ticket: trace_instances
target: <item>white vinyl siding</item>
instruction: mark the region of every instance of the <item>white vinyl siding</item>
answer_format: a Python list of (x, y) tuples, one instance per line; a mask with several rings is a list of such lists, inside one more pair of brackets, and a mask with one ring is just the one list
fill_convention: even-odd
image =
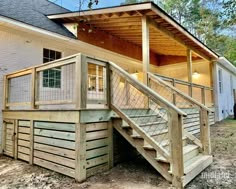
[[(43, 48), (46, 47), (53, 49), (57, 49), (63, 52), (63, 56), (67, 56), (72, 55), (79, 52), (71, 48), (71, 49), (60, 44), (62, 42), (53, 42), (53, 40), (49, 40), (45, 38), (18, 31), (5, 27), (0, 30), (0, 43), (3, 45), (0, 45), (0, 91), (3, 91), (3, 75), (17, 70), (22, 69), (36, 65), (43, 64)], [(2, 123), (2, 115), (1, 111), (0, 112), (0, 152), (1, 154), (1, 149)], [(0, 110), (1, 110), (3, 109), (2, 103), (3, 101), (1, 93), (0, 98)]]

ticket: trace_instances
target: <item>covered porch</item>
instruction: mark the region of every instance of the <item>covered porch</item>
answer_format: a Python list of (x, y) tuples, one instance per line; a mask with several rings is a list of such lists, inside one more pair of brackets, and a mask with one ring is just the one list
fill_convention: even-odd
[[(174, 86), (195, 99), (211, 108), (214, 104), (213, 82), (213, 60), (218, 57), (210, 50), (164, 12), (152, 3), (142, 3), (144, 4), (129, 5), (125, 6), (108, 8), (88, 11), (75, 13), (71, 13), (56, 15), (50, 15), (49, 18), (62, 23), (68, 28), (77, 26), (75, 33), (77, 34), (78, 40), (82, 41), (128, 57), (134, 61), (118, 61), (114, 58), (112, 61), (120, 66), (140, 81), (147, 85), (148, 83), (148, 72), (156, 74)], [(88, 54), (93, 53), (92, 48)]]

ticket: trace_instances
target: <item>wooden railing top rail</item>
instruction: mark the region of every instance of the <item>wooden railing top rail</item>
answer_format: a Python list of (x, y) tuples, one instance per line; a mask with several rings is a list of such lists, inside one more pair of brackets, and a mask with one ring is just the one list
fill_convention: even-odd
[(145, 85), (141, 83), (137, 80), (133, 78), (130, 74), (126, 72), (114, 63), (113, 62), (109, 62), (111, 69), (114, 69), (119, 72), (119, 74), (123, 76), (129, 83), (133, 85), (143, 93), (152, 99), (160, 103), (165, 107), (167, 107), (178, 113), (179, 115), (183, 116), (187, 116), (187, 114), (183, 111), (175, 106), (167, 100), (161, 96), (159, 95), (151, 89)]
[(211, 112), (213, 111), (204, 105), (200, 103), (196, 100), (185, 94), (183, 92), (176, 88), (171, 85), (163, 80), (159, 78), (155, 75), (151, 73), (148, 73), (148, 74), (150, 78), (159, 82), (167, 86), (172, 90), (174, 91), (185, 99), (196, 105), (200, 108), (204, 109), (209, 112)]
[(35, 70), (39, 71), (52, 68), (61, 66), (67, 64), (71, 63), (73, 61), (70, 61), (70, 60), (75, 58), (81, 54), (79, 53), (77, 54), (73, 54), (75, 55), (68, 56), (64, 58), (58, 59), (47, 63), (41, 64), (34, 66), (33, 66), (23, 69), (13, 72), (10, 73), (5, 75), (8, 79), (15, 77), (23, 76), (24, 75), (30, 74), (33, 72), (30, 70), (37, 69)]
[(180, 84), (186, 85), (188, 86), (192, 86), (198, 88), (203, 88), (207, 90), (213, 90), (213, 88), (211, 87), (206, 86), (193, 83), (192, 84), (186, 81), (185, 81), (178, 79), (173, 78), (166, 76), (161, 75), (156, 73), (153, 73), (153, 75), (157, 76), (164, 79), (164, 80), (169, 81), (173, 81), (174, 79), (175, 83)]

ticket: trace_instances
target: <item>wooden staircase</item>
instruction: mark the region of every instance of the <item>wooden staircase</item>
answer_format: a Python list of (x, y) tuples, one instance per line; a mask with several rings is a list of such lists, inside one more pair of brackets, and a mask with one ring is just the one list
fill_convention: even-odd
[[(136, 148), (139, 153), (168, 181), (172, 182), (172, 175), (171, 166), (170, 162), (159, 153), (152, 145), (148, 144), (142, 136), (138, 135), (136, 131), (131, 127), (123, 120), (119, 118), (115, 118), (113, 121), (113, 126), (132, 146)], [(190, 144), (188, 138), (184, 135), (182, 139), (183, 149), (184, 173), (183, 178), (183, 187), (188, 183), (201, 172), (212, 163), (213, 160), (211, 155), (204, 155), (201, 150), (200, 147), (194, 144)], [(128, 117), (132, 120), (137, 120), (140, 122), (140, 126), (144, 130), (148, 130), (145, 128), (149, 128), (151, 123), (146, 121), (154, 120), (153, 121), (154, 124), (159, 124), (156, 122), (160, 121), (160, 116), (152, 114), (149, 114), (150, 110), (146, 110), (146, 113), (143, 111), (143, 114)], [(160, 144), (160, 140), (168, 131), (167, 122), (165, 123), (161, 123), (161, 128), (165, 125), (164, 129), (160, 129), (161, 130), (154, 135), (157, 143), (169, 152), (170, 143), (168, 139), (162, 140)]]
[[(176, 188), (182, 188), (208, 166), (212, 163), (212, 157), (210, 154), (209, 123), (209, 109), (187, 96), (180, 94), (185, 99), (189, 101), (198, 108), (198, 118), (196, 118), (197, 113), (190, 113), (188, 114), (169, 102), (153, 90), (134, 79), (127, 73), (115, 65), (111, 64), (111, 86), (113, 86), (111, 91), (112, 97), (110, 107), (119, 117), (112, 120), (113, 126), (152, 166), (167, 180)], [(120, 96), (124, 91), (118, 87), (121, 80), (121, 78), (129, 84), (128, 88), (131, 95), (128, 105)], [(199, 118), (200, 134), (200, 139), (189, 131), (187, 125), (192, 118), (195, 122)], [(175, 91), (175, 95), (179, 95), (179, 91), (172, 88), (170, 89)]]

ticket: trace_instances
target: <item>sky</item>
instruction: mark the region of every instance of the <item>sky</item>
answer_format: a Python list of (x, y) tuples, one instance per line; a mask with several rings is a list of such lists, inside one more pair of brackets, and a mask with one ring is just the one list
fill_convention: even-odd
[[(70, 10), (73, 11), (78, 11), (79, 9), (79, 1), (81, 0), (49, 0), (51, 1)], [(119, 5), (124, 1), (122, 0), (99, 0), (99, 1), (98, 5), (93, 5), (93, 9), (105, 7), (115, 6)], [(87, 7), (89, 0), (83, 0), (85, 1), (84, 5), (82, 9), (84, 10), (88, 9)]]

